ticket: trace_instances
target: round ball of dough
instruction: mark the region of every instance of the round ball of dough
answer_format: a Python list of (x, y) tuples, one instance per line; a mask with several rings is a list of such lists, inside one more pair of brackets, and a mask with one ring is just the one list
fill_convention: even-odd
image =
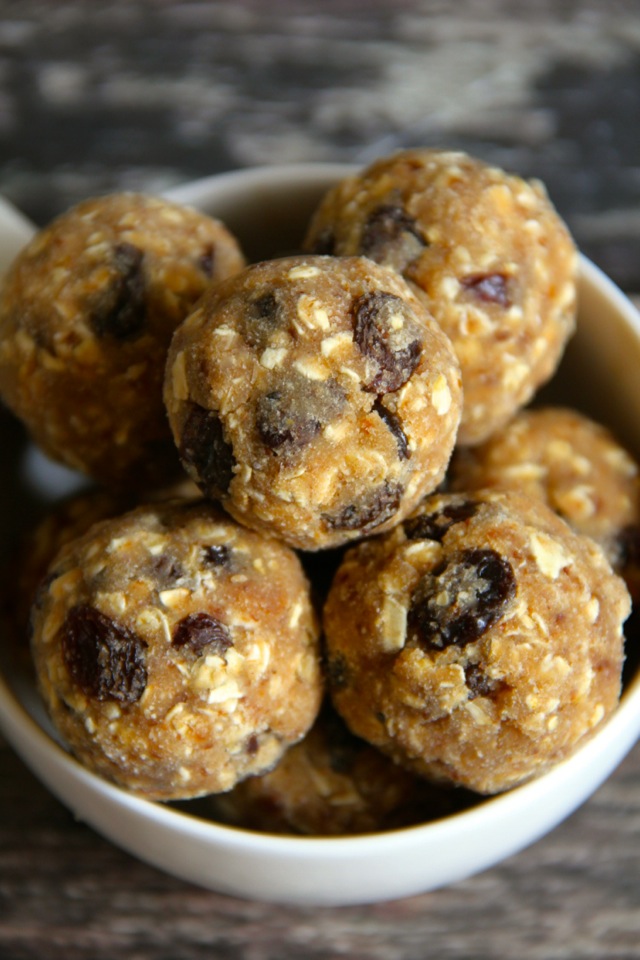
[(172, 334), (210, 283), (231, 275), (245, 264), (236, 240), (221, 223), (201, 213), (155, 197), (125, 192), (87, 200), (57, 218), (37, 235), (16, 258), (5, 279), (0, 294), (0, 394), (48, 455), (107, 484), (157, 485), (177, 470), (177, 460), (162, 401), (162, 383), (166, 354)]
[(590, 539), (576, 534), (541, 501), (511, 492), (486, 492), (428, 497), (415, 514), (392, 533), (351, 548), (337, 574), (326, 605), (324, 619), (333, 702), (353, 732), (425, 776), (488, 794), (499, 792), (535, 776), (568, 755), (605, 720), (618, 704), (623, 656), (622, 626), (631, 605), (623, 581), (612, 571), (602, 550)]
[(510, 418), (554, 372), (575, 322), (577, 255), (571, 236), (538, 181), (527, 181), (461, 153), (417, 148), (381, 158), (361, 173), (342, 181), (328, 192), (311, 220), (304, 249), (343, 256), (363, 255), (399, 271), (425, 293), (430, 311), (453, 343), (461, 365), (464, 394), (464, 406), (458, 441), (465, 444), (481, 442)]
[(206, 495), (221, 500), (228, 511), (245, 525), (274, 534), (292, 546), (305, 550), (333, 547), (362, 536), (387, 530), (410, 512), (443, 478), (455, 440), (461, 409), (460, 370), (449, 341), (402, 277), (363, 258), (292, 257), (258, 263), (210, 290), (174, 336), (168, 358), (165, 393), (168, 415), (184, 467)]
[(239, 827), (283, 834), (326, 836), (338, 836), (386, 830), (422, 823), (452, 814), (472, 805), (478, 798), (467, 791), (444, 789), (414, 775), (350, 732), (339, 716), (329, 705), (325, 705), (312, 729), (303, 740), (288, 750), (274, 769), (260, 776), (246, 778), (230, 792), (210, 798), (214, 814), (225, 822)]
[(62, 549), (54, 559), (34, 604), (32, 647), (40, 689), (53, 722), (77, 757), (95, 772), (149, 799), (183, 799), (230, 789), (242, 777), (268, 769), (310, 728), (319, 710), (322, 694), (317, 622), (309, 597), (309, 586), (296, 555), (283, 544), (241, 528), (211, 504), (200, 501), (171, 501), (137, 508), (119, 518), (102, 521)]

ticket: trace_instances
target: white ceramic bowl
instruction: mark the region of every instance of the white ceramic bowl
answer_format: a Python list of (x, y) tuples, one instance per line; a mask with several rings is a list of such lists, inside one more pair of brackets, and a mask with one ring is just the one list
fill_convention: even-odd
[[(343, 905), (400, 898), (443, 886), (485, 869), (536, 840), (580, 805), (607, 777), (633, 745), (640, 731), (640, 673), (629, 679), (617, 713), (575, 755), (536, 780), (464, 812), (424, 825), (381, 834), (333, 839), (279, 837), (224, 827), (163, 805), (141, 800), (91, 774), (72, 758), (58, 742), (30, 681), (9, 667), (0, 678), (0, 724), (8, 740), (47, 787), (79, 817), (122, 848), (165, 871), (208, 888), (239, 896), (294, 904)], [(579, 326), (548, 396), (579, 407), (607, 424), (640, 457), (640, 320), (631, 303), (592, 263), (581, 259)], [(238, 172), (204, 179), (170, 191), (173, 199), (192, 204), (221, 217), (240, 238), (251, 259), (291, 252), (298, 246), (309, 214), (324, 191), (351, 168), (333, 165), (294, 165)], [(24, 224), (0, 207), (0, 258), (24, 240)], [(44, 492), (61, 477), (42, 460), (29, 459), (30, 484)]]

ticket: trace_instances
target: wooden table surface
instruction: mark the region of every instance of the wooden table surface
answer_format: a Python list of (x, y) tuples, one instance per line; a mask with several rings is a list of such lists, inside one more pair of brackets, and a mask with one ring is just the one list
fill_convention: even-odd
[[(584, 251), (630, 293), (640, 291), (640, 6), (636, 0), (394, 0), (232, 0), (228, 2), (112, 1), (106, 4), (1, 0), (0, 5), (0, 190), (40, 224), (84, 196), (122, 187), (155, 191), (210, 173), (262, 163), (321, 160), (364, 162), (398, 147), (422, 144), (460, 147), (509, 169), (541, 177)], [(197, 958), (413, 960), (421, 957), (538, 960), (577, 958), (617, 960), (640, 957), (640, 745), (585, 805), (550, 835), (494, 868), (452, 887), (394, 903), (334, 909), (289, 908), (233, 899), (187, 885), (136, 861), (75, 820), (33, 777), (7, 745), (0, 743), (0, 958), (51, 960), (193, 960)]]

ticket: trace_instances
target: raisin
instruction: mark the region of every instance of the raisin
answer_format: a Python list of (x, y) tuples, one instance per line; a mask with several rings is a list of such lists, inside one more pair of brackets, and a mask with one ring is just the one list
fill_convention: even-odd
[(276, 453), (282, 446), (298, 448), (308, 445), (321, 430), (320, 420), (302, 410), (296, 411), (292, 409), (295, 401), (281, 390), (274, 390), (262, 397), (257, 406), (257, 427), (261, 439), (268, 448)]
[(360, 252), (376, 262), (393, 268), (401, 272), (414, 260), (421, 255), (427, 244), (419, 230), (415, 221), (400, 204), (384, 204), (372, 210), (363, 226), (360, 242)]
[(354, 330), (354, 339), (363, 354), (374, 362), (375, 369), (372, 376), (364, 384), (364, 390), (381, 394), (397, 390), (408, 380), (419, 363), (421, 351), (421, 344), (417, 325), (411, 316), (411, 312), (401, 298), (387, 292), (377, 290), (364, 295), (356, 300), (353, 306)]
[(245, 748), (246, 752), (250, 756), (254, 756), (257, 754), (260, 745), (259, 738), (256, 734), (251, 734), (247, 739)]
[(342, 653), (338, 653), (333, 657), (328, 657), (325, 663), (325, 670), (326, 678), (329, 688), (334, 691), (339, 691), (344, 689), (349, 685), (351, 672), (347, 661), (345, 657)]
[(386, 407), (379, 398), (376, 398), (373, 407), (374, 412), (381, 418), (395, 439), (398, 451), (398, 456), (400, 460), (405, 460), (409, 458), (410, 454), (407, 437), (402, 428), (400, 418)]
[(510, 563), (493, 549), (476, 548), (463, 551), (438, 571), (428, 574), (421, 579), (413, 593), (408, 616), (409, 638), (428, 649), (442, 649), (452, 645), (463, 646), (479, 638), (486, 630), (500, 619), (516, 592), (516, 580)]
[(148, 682), (144, 651), (148, 645), (136, 634), (88, 604), (81, 604), (72, 608), (68, 613), (63, 624), (61, 641), (63, 658), (73, 682), (87, 695), (101, 701), (114, 700), (124, 703), (133, 703), (140, 699)]
[(98, 300), (94, 305), (89, 318), (90, 324), (97, 337), (111, 336), (118, 340), (130, 339), (138, 335), (142, 330), (146, 322), (145, 279), (143, 266), (144, 252), (130, 243), (123, 242), (115, 247), (113, 253), (113, 267), (115, 275), (109, 286), (101, 292)]
[(284, 323), (284, 316), (277, 298), (275, 294), (270, 291), (249, 302), (243, 314), (243, 321), (244, 327), (243, 332), (244, 338), (249, 346), (262, 350), (267, 346), (273, 333)]
[(444, 536), (451, 526), (469, 519), (475, 514), (479, 505), (477, 501), (465, 500), (458, 503), (452, 503), (431, 514), (426, 514), (407, 520), (404, 525), (405, 534), (409, 540), (427, 539), (442, 542)]
[(219, 545), (215, 544), (206, 546), (203, 551), (203, 556), (204, 562), (208, 565), (216, 567), (227, 566), (231, 558), (231, 551), (229, 547), (225, 545)]
[(200, 256), (198, 262), (199, 268), (206, 277), (211, 278), (213, 277), (215, 261), (215, 249), (213, 244), (209, 244)]
[(180, 457), (188, 470), (190, 466), (195, 473), (197, 481), (206, 495), (215, 499), (224, 497), (228, 492), (236, 463), (231, 444), (225, 438), (222, 424), (216, 412), (209, 410), (193, 402), (183, 428)]
[(309, 252), (316, 255), (335, 255), (336, 251), (336, 240), (333, 231), (328, 228), (324, 228), (315, 238), (310, 248)]
[(203, 612), (188, 615), (180, 620), (175, 626), (172, 637), (172, 646), (179, 648), (186, 648), (199, 655), (206, 647), (207, 653), (216, 654), (222, 656), (233, 644), (228, 627), (212, 616)]
[(163, 554), (152, 559), (151, 564), (151, 574), (157, 587), (162, 590), (172, 585), (184, 575), (184, 571), (180, 563), (175, 559)]
[(508, 290), (508, 277), (500, 272), (490, 274), (472, 274), (461, 278), (460, 282), (463, 287), (471, 292), (479, 299), (488, 303), (494, 303), (504, 308), (508, 308), (511, 304), (511, 299)]
[(386, 481), (383, 485), (375, 489), (367, 496), (355, 504), (350, 504), (335, 516), (324, 515), (323, 518), (330, 529), (359, 530), (364, 533), (381, 524), (394, 515), (400, 505), (403, 489), (401, 485)]
[(256, 427), (261, 440), (270, 451), (288, 453), (304, 448), (318, 435), (322, 428), (339, 414), (345, 406), (346, 398), (344, 391), (335, 380), (312, 381), (302, 376), (290, 375), (280, 386), (261, 397), (256, 406)]
[(469, 691), (469, 699), (474, 699), (477, 697), (491, 697), (506, 686), (503, 681), (494, 679), (487, 676), (478, 664), (469, 663), (464, 667), (465, 681)]

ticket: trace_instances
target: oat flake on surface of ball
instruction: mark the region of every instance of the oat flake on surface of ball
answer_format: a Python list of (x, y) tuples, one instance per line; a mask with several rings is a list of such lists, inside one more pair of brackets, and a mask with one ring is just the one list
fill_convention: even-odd
[(243, 524), (274, 534), (299, 550), (318, 550), (391, 528), (442, 480), (455, 440), (461, 409), (460, 369), (450, 344), (421, 301), (400, 276), (364, 258), (288, 257), (256, 264), (210, 291), (173, 337), (167, 365), (165, 399), (173, 432), (184, 466), (206, 495), (216, 498)]

